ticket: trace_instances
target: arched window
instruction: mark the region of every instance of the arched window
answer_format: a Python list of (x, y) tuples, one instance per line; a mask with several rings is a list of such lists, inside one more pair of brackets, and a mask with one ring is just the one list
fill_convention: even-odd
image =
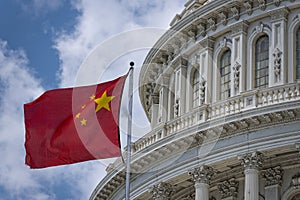
[(294, 196), (290, 199), (293, 200), (300, 200), (300, 194), (298, 194)]
[(196, 107), (199, 106), (199, 94), (200, 96), (199, 91), (199, 73), (196, 69), (195, 72), (193, 74), (192, 86), (193, 90), (193, 99), (192, 97), (193, 102), (192, 103), (194, 109)]
[(220, 100), (224, 100), (230, 97), (231, 93), (230, 89), (231, 73), (231, 52), (230, 50), (226, 50), (221, 57), (220, 62)]
[(296, 32), (296, 79), (299, 80), (300, 80), (300, 27), (299, 27)]
[(257, 41), (255, 45), (255, 83), (255, 88), (264, 88), (268, 87), (269, 79), (269, 37), (266, 35), (262, 36), (257, 40)]

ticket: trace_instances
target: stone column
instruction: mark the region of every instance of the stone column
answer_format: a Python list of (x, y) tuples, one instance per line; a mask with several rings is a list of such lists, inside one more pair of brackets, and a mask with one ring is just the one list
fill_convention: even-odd
[(218, 187), (220, 193), (222, 197), (222, 200), (235, 200), (237, 199), (238, 191), (239, 182), (234, 178), (229, 179), (219, 184)]
[(244, 165), (245, 183), (244, 196), (244, 200), (258, 200), (259, 198), (259, 171), (262, 166), (263, 160), (263, 154), (259, 152), (255, 152), (251, 153), (248, 153), (237, 157), (240, 161), (241, 160), (243, 167)]
[(269, 168), (263, 171), (262, 175), (265, 180), (265, 200), (280, 200), (280, 190), (281, 188), (283, 171), (281, 167), (280, 166), (276, 166), (278, 167)]
[(154, 200), (168, 200), (170, 199), (172, 194), (174, 191), (174, 189), (172, 185), (168, 183), (162, 182), (158, 184), (153, 186), (149, 189), (150, 194), (151, 193)]
[(193, 179), (195, 182), (195, 200), (209, 200), (209, 184), (212, 177), (215, 174), (214, 169), (208, 166), (204, 165), (193, 169), (188, 172), (193, 178)]

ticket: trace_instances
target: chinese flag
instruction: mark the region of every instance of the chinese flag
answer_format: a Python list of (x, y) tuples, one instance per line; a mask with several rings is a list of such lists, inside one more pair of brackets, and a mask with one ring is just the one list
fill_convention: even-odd
[(51, 90), (46, 92), (32, 102), (24, 105), (24, 109), (26, 133), (26, 139), (25, 144), (26, 154), (25, 163), (32, 168), (40, 168), (68, 164), (97, 159), (116, 157), (120, 156), (119, 120), (120, 102), (126, 75), (111, 81), (96, 85), (62, 89)]

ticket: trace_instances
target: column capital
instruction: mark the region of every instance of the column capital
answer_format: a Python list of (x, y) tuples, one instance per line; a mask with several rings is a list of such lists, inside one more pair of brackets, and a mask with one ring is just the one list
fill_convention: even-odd
[(241, 164), (243, 165), (245, 169), (254, 169), (259, 170), (262, 166), (264, 159), (264, 157), (262, 153), (257, 151), (256, 152), (248, 153), (247, 153), (243, 155), (238, 156), (238, 159), (241, 160)]
[(281, 8), (270, 12), (269, 14), (271, 18), (271, 20), (272, 22), (280, 20), (287, 20), (287, 18), (289, 14), (290, 11), (286, 8)]
[(152, 186), (149, 190), (149, 191), (152, 195), (154, 200), (169, 200), (171, 196), (175, 189), (174, 188), (171, 184), (163, 182), (160, 182), (159, 184)]
[(192, 176), (195, 183), (202, 183), (209, 184), (211, 179), (215, 174), (215, 172), (213, 168), (209, 166), (205, 165), (202, 165), (202, 166), (189, 170), (188, 174)]
[(208, 37), (204, 39), (199, 42), (200, 48), (207, 49), (212, 49), (214, 48), (215, 40), (215, 39), (211, 37)]
[(238, 34), (247, 34), (247, 31), (249, 24), (247, 21), (242, 21), (240, 22), (235, 24), (231, 26), (231, 31), (232, 29), (231, 35), (234, 36)]
[(238, 189), (239, 183), (235, 178), (232, 178), (223, 182), (218, 185), (219, 192), (221, 193), (222, 198), (235, 197), (237, 197), (238, 193)]
[(263, 171), (262, 173), (263, 177), (265, 180), (265, 186), (280, 185), (282, 184), (282, 180), (283, 170), (280, 166), (276, 166), (278, 167), (269, 168)]

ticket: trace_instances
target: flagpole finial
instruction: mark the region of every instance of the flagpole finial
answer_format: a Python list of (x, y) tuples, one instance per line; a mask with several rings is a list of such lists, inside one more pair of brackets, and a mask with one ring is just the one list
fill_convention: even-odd
[(132, 68), (135, 64), (132, 60), (129, 64)]

